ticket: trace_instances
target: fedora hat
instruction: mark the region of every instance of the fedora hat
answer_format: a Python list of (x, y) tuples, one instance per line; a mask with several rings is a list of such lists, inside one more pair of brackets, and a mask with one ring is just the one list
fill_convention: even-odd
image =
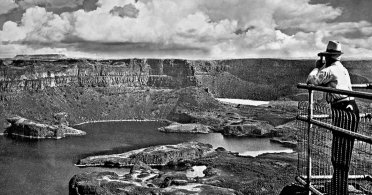
[(322, 52), (318, 53), (318, 56), (327, 55), (339, 55), (343, 54), (343, 53), (341, 49), (341, 43), (337, 41), (329, 41), (327, 47), (326, 51), (324, 52)]

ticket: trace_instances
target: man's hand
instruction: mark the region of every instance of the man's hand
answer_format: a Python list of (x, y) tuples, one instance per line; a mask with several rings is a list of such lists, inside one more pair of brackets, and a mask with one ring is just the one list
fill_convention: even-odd
[(321, 69), (325, 64), (321, 61), (323, 60), (317, 60), (315, 64), (315, 67), (319, 69)]

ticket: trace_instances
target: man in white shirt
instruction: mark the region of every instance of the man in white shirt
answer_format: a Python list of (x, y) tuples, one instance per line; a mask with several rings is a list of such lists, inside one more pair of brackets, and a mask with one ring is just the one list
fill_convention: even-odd
[[(351, 83), (349, 74), (346, 68), (342, 65), (340, 61), (342, 53), (340, 43), (336, 41), (329, 41), (326, 51), (317, 54), (322, 58), (316, 62), (316, 67), (312, 70), (307, 79), (307, 84), (330, 87), (332, 88), (352, 91)], [(341, 134), (337, 133), (333, 133), (332, 148), (332, 154), (331, 159), (334, 169), (330, 195), (343, 195), (348, 194), (348, 183), (347, 183), (352, 151), (354, 143), (354, 139), (348, 138)], [(326, 101), (331, 104), (332, 116), (332, 122), (335, 126), (355, 132), (357, 131), (359, 120), (359, 110), (353, 97), (349, 97), (345, 95), (330, 93), (326, 93)]]

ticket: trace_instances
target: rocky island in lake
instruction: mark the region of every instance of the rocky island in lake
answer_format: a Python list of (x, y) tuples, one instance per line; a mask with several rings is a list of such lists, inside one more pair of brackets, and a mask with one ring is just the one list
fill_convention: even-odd
[(59, 139), (68, 136), (79, 136), (86, 135), (86, 132), (70, 127), (65, 124), (51, 125), (39, 123), (19, 116), (15, 116), (6, 119), (11, 124), (4, 130), (4, 135), (12, 137), (19, 137), (31, 139), (43, 139), (48, 138)]

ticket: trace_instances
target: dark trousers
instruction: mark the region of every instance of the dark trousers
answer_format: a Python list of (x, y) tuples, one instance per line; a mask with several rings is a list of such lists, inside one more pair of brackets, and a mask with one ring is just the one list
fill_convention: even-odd
[[(332, 153), (331, 160), (334, 170), (334, 171), (331, 183), (331, 195), (348, 195), (348, 175), (350, 164), (351, 157), (354, 144), (354, 139), (346, 137), (346, 136), (336, 132), (333, 133), (332, 148)], [(354, 100), (346, 101), (334, 104), (331, 104), (332, 114), (332, 121), (333, 125), (338, 127), (352, 131), (357, 132), (359, 120), (359, 110)]]

